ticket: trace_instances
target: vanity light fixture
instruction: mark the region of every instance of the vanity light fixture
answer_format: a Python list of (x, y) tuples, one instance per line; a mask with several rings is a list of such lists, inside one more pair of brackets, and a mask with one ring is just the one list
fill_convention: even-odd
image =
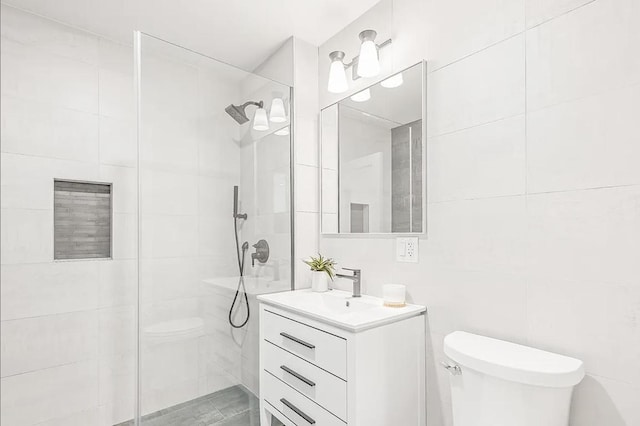
[(331, 61), (328, 84), (328, 91), (332, 93), (342, 93), (348, 90), (348, 87), (346, 73), (346, 68), (343, 61), (345, 53), (341, 51), (334, 51), (329, 54)]
[(334, 51), (329, 54), (331, 62), (329, 73), (328, 86), (328, 91), (332, 93), (342, 93), (348, 90), (348, 85), (346, 75), (346, 68), (352, 67), (352, 79), (356, 80), (362, 77), (369, 78), (377, 76), (380, 72), (379, 50), (388, 45), (393, 41), (389, 39), (380, 44), (375, 43), (377, 32), (371, 29), (362, 31), (359, 35), (361, 43), (359, 56), (355, 57), (350, 63), (344, 63), (345, 53), (342, 51)]
[(284, 123), (287, 119), (283, 99), (279, 97), (275, 97), (272, 101), (271, 106), (269, 117), (269, 121), (276, 123)]
[(398, 87), (403, 84), (403, 77), (402, 73), (398, 73), (398, 74), (392, 76), (384, 80), (380, 83), (382, 87), (389, 88), (394, 88)]
[(350, 99), (355, 102), (363, 102), (367, 101), (371, 98), (370, 89), (368, 88), (351, 96)]
[(266, 110), (262, 106), (255, 111), (253, 129), (259, 131), (265, 131), (269, 129), (268, 119)]
[(357, 67), (357, 74), (361, 77), (368, 78), (377, 76), (380, 72), (380, 68), (378, 48), (374, 41), (377, 34), (375, 30), (365, 30), (360, 33), (359, 37), (361, 41), (360, 52)]

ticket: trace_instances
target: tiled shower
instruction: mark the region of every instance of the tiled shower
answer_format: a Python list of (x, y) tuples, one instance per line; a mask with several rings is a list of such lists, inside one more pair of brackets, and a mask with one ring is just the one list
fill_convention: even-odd
[[(2, 5), (2, 423), (27, 425), (64, 423), (112, 425), (142, 417), (141, 424), (159, 425), (158, 412), (195, 400), (198, 404), (238, 396), (247, 406), (217, 406), (206, 413), (212, 421), (245, 421), (257, 395), (257, 293), (291, 289), (291, 87), (259, 76), (140, 33), (137, 46), (122, 44)], [(245, 263), (245, 282), (251, 315), (246, 327), (234, 329), (227, 318), (239, 283), (232, 214), (234, 184), (239, 188), (239, 208), (249, 216), (239, 224), (240, 243), (249, 242)], [(260, 98), (268, 106), (275, 96), (284, 100), (288, 119), (266, 131), (252, 130), (251, 123), (240, 125), (225, 113), (226, 106)], [(251, 266), (252, 244), (263, 238), (271, 245), (269, 261)], [(74, 240), (79, 231), (70, 217), (95, 214), (94, 227)], [(247, 305), (241, 296), (232, 313), (233, 318), (246, 318)]]

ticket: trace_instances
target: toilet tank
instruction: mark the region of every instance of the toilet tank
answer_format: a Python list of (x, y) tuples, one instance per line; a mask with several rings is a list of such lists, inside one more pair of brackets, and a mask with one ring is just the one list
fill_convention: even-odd
[(572, 358), (513, 343), (460, 331), (456, 331), (446, 336), (444, 342), (444, 352), (449, 359), (448, 368), (451, 373), (450, 378), (454, 426), (568, 426), (572, 388), (584, 378), (584, 369), (582, 361)]

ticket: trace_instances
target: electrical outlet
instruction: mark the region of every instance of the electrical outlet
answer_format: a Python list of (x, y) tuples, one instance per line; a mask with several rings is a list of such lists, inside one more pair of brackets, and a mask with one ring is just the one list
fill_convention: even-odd
[(399, 262), (411, 262), (415, 263), (418, 262), (419, 254), (419, 243), (417, 237), (402, 237), (396, 239), (396, 260)]

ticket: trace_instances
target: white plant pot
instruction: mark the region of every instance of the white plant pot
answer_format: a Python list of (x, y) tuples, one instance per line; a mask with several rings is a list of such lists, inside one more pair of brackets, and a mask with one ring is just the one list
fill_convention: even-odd
[(322, 271), (311, 271), (312, 277), (312, 291), (317, 292), (326, 292), (328, 289), (328, 284), (329, 278), (327, 273)]

